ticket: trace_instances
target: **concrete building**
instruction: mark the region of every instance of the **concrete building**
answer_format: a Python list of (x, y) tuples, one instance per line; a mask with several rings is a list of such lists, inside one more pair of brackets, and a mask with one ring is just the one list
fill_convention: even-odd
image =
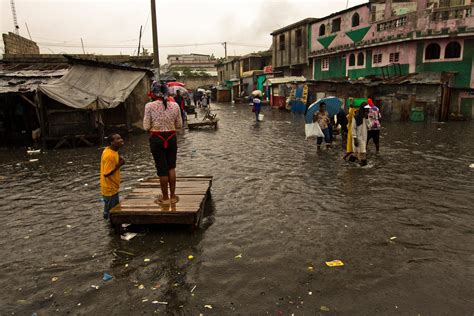
[[(415, 74), (436, 73), (441, 80), (438, 95), (429, 95), (417, 92), (421, 96), (411, 95), (397, 96), (408, 100), (412, 107), (423, 107), (426, 111), (435, 105), (435, 111), (430, 112), (435, 119), (446, 120), (450, 113), (469, 118), (474, 117), (474, 74), (473, 67), (474, 45), (474, 30), (473, 3), (469, 0), (456, 0), (378, 1), (374, 1), (344, 10), (314, 21), (310, 27), (311, 38), (309, 57), (312, 61), (313, 68), (311, 77), (318, 82), (344, 78), (352, 82), (366, 79), (387, 81), (404, 76), (408, 77)], [(393, 108), (394, 116), (399, 116), (401, 109)]]
[(234, 79), (238, 79), (241, 77), (240, 56), (229, 56), (226, 60), (217, 64), (216, 65), (218, 76), (218, 85), (225, 85), (225, 82)]
[(168, 55), (167, 60), (167, 64), (163, 66), (163, 72), (167, 72), (171, 73), (175, 72), (182, 73), (183, 70), (189, 70), (193, 72), (205, 72), (211, 76), (217, 76), (217, 72), (215, 67), (216, 61), (215, 59), (212, 59), (210, 55), (198, 54), (180, 54), (178, 55)]
[(272, 52), (273, 58), (272, 63), (274, 71), (282, 71), (284, 76), (304, 76), (307, 78), (311, 78), (311, 68), (309, 65), (310, 59), (308, 59), (308, 55), (310, 47), (310, 43), (309, 38), (311, 38), (311, 30), (310, 25), (318, 20), (314, 18), (307, 18), (274, 31), (270, 34), (273, 36)]

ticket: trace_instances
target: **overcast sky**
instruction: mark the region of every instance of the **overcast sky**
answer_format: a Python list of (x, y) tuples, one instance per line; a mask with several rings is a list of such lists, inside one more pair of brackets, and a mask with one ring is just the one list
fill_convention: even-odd
[[(269, 48), (271, 44), (271, 31), (308, 17), (322, 17), (346, 8), (346, 0), (166, 0), (156, 0), (160, 49), (160, 60), (163, 65), (168, 54), (185, 53), (214, 53), (216, 57), (224, 57), (224, 49), (220, 42), (228, 42), (228, 55), (240, 55)], [(86, 53), (109, 54), (136, 54), (137, 50), (140, 25), (143, 25), (142, 43), (146, 49), (152, 50), (151, 20), (150, 13), (150, 0), (15, 0), (16, 10), (21, 35), (29, 38), (25, 23), (27, 23), (32, 39), (39, 44), (41, 53), (82, 53), (81, 38), (83, 39)], [(13, 32), (13, 20), (9, 0), (1, 0), (1, 33)], [(349, 7), (368, 1), (362, 0), (349, 0)], [(3, 54), (3, 41), (0, 49)]]

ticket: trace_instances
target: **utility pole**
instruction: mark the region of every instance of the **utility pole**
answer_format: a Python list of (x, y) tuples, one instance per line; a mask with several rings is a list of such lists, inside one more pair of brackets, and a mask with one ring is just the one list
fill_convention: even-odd
[(227, 42), (222, 43), (223, 47), (224, 45), (225, 53), (225, 60), (227, 60)]
[(138, 48), (138, 52), (137, 56), (140, 56), (140, 49), (141, 43), (142, 29), (142, 25), (140, 26), (139, 41)]
[(25, 25), (30, 39), (31, 41), (32, 39), (28, 26), (26, 22), (25, 21)]
[(84, 48), (83, 41), (81, 37), (81, 42), (83, 53), (84, 54), (86, 54)]
[(155, 0), (151, 0), (151, 8), (152, 24), (153, 46), (153, 59), (156, 70), (156, 81), (160, 81), (160, 72), (159, 55), (158, 38), (157, 27), (156, 8), (155, 4)]

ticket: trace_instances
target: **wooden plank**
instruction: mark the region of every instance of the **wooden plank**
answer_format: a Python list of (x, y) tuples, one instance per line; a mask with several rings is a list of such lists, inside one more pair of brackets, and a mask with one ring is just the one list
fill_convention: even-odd
[(197, 176), (193, 177), (183, 177), (177, 178), (176, 193), (180, 198), (179, 203), (165, 206), (154, 203), (161, 191), (158, 177), (151, 177), (140, 183), (128, 195), (120, 204), (112, 209), (110, 214), (111, 224), (116, 226), (122, 223), (141, 224), (170, 223), (198, 225), (202, 215), (205, 202), (212, 183), (212, 177)]

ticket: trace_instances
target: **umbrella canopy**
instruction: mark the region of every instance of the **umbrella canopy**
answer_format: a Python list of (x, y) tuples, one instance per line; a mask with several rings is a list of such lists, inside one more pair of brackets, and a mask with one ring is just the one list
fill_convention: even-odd
[(172, 87), (177, 86), (184, 87), (185, 85), (184, 83), (176, 81), (172, 82), (169, 82), (167, 83), (168, 87)]
[(327, 106), (325, 108), (329, 115), (329, 116), (333, 116), (336, 115), (339, 111), (341, 107), (342, 103), (338, 98), (334, 97), (328, 97), (326, 98), (320, 99), (314, 103), (309, 106), (307, 112), (305, 116), (305, 122), (308, 123), (312, 123), (313, 121), (313, 116), (320, 108), (320, 104), (324, 102)]
[(167, 89), (169, 90), (169, 94), (174, 94), (172, 95), (176, 94), (177, 91), (180, 91), (182, 95), (183, 94), (188, 92), (187, 89), (181, 86), (171, 86)]

